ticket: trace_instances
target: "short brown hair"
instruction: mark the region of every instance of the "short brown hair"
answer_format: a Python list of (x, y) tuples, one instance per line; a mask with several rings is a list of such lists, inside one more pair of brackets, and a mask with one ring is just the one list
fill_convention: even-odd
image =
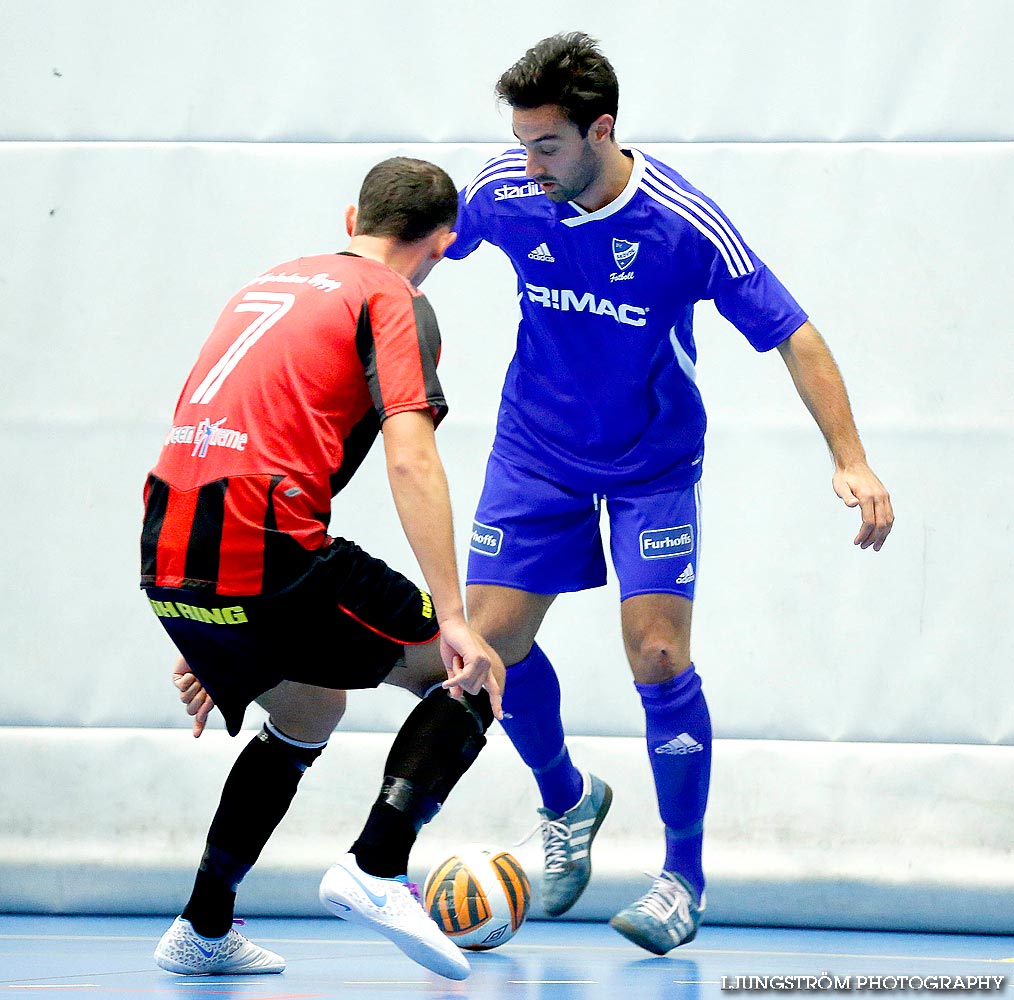
[(569, 120), (577, 126), (583, 136), (587, 135), (591, 123), (604, 114), (617, 116), (619, 91), (617, 77), (610, 62), (600, 51), (596, 40), (581, 32), (558, 34), (544, 39), (528, 50), (523, 57), (501, 76), (495, 87), (496, 95), (512, 107), (527, 110), (547, 105), (556, 105), (562, 108)]
[(394, 157), (378, 163), (366, 175), (359, 194), (356, 232), (363, 235), (386, 236), (409, 242), (425, 237), (442, 225), (453, 228), (457, 215), (458, 205), (457, 192), (449, 175), (439, 167), (427, 161), (405, 157)]

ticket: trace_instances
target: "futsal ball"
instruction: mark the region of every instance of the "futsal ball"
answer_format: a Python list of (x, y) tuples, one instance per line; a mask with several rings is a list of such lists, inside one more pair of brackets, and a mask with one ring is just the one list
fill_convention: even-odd
[(528, 913), (531, 893), (529, 880), (516, 858), (508, 852), (478, 845), (467, 845), (433, 867), (424, 883), (423, 900), (427, 912), (449, 938), (461, 948), (476, 951), (493, 949), (510, 940), (522, 925)]

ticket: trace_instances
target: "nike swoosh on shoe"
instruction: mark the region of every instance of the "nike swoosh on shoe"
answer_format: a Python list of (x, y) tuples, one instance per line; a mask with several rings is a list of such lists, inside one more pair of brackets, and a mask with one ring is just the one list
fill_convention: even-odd
[(387, 895), (386, 891), (381, 895), (376, 894), (369, 889), (355, 874), (348, 869), (343, 867), (346, 872), (366, 894), (371, 901), (379, 908), (386, 906), (387, 900)]

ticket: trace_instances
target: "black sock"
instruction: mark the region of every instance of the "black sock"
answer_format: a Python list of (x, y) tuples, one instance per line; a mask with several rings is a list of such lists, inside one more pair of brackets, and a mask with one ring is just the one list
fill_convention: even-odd
[[(190, 921), (197, 933), (210, 938), (217, 938), (226, 934), (230, 928), (233, 920), (236, 892), (233, 886), (238, 884), (231, 875), (225, 876), (213, 866), (209, 868), (208, 863), (209, 854), (217, 853), (212, 846), (208, 845), (194, 884), (191, 896), (182, 913), (184, 918)], [(247, 870), (251, 866), (235, 866)]]
[(258, 858), (264, 846), (288, 809), (303, 773), (322, 752), (323, 747), (308, 747), (296, 745), (269, 724), (250, 742), (237, 759), (224, 785), (219, 806), (209, 831), (207, 844), (191, 895), (182, 915), (191, 922), (198, 933), (208, 937), (219, 937), (228, 932), (233, 919), (235, 896), (239, 884)]
[(351, 849), (362, 870), (379, 877), (393, 877), (406, 873), (409, 854), (420, 828), (434, 816), (451, 790), (475, 759), (486, 741), (484, 734), (494, 717), (485, 690), (478, 696), (465, 695), (464, 702), (451, 698), (445, 690), (437, 688), (420, 702), (400, 729), (386, 761), (382, 790), (359, 837)]
[(418, 834), (411, 819), (393, 806), (379, 799), (373, 806), (363, 829), (351, 850), (360, 868), (366, 873), (383, 878), (394, 878), (407, 872), (409, 854)]

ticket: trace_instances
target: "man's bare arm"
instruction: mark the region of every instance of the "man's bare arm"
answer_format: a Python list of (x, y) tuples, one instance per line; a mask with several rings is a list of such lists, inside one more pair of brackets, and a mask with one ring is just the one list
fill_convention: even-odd
[(844, 381), (827, 345), (814, 326), (807, 322), (777, 347), (799, 394), (821, 431), (834, 461), (833, 489), (847, 506), (861, 508), (863, 522), (853, 544), (879, 551), (891, 530), (894, 520), (893, 508), (887, 490), (869, 466), (854, 420)]

